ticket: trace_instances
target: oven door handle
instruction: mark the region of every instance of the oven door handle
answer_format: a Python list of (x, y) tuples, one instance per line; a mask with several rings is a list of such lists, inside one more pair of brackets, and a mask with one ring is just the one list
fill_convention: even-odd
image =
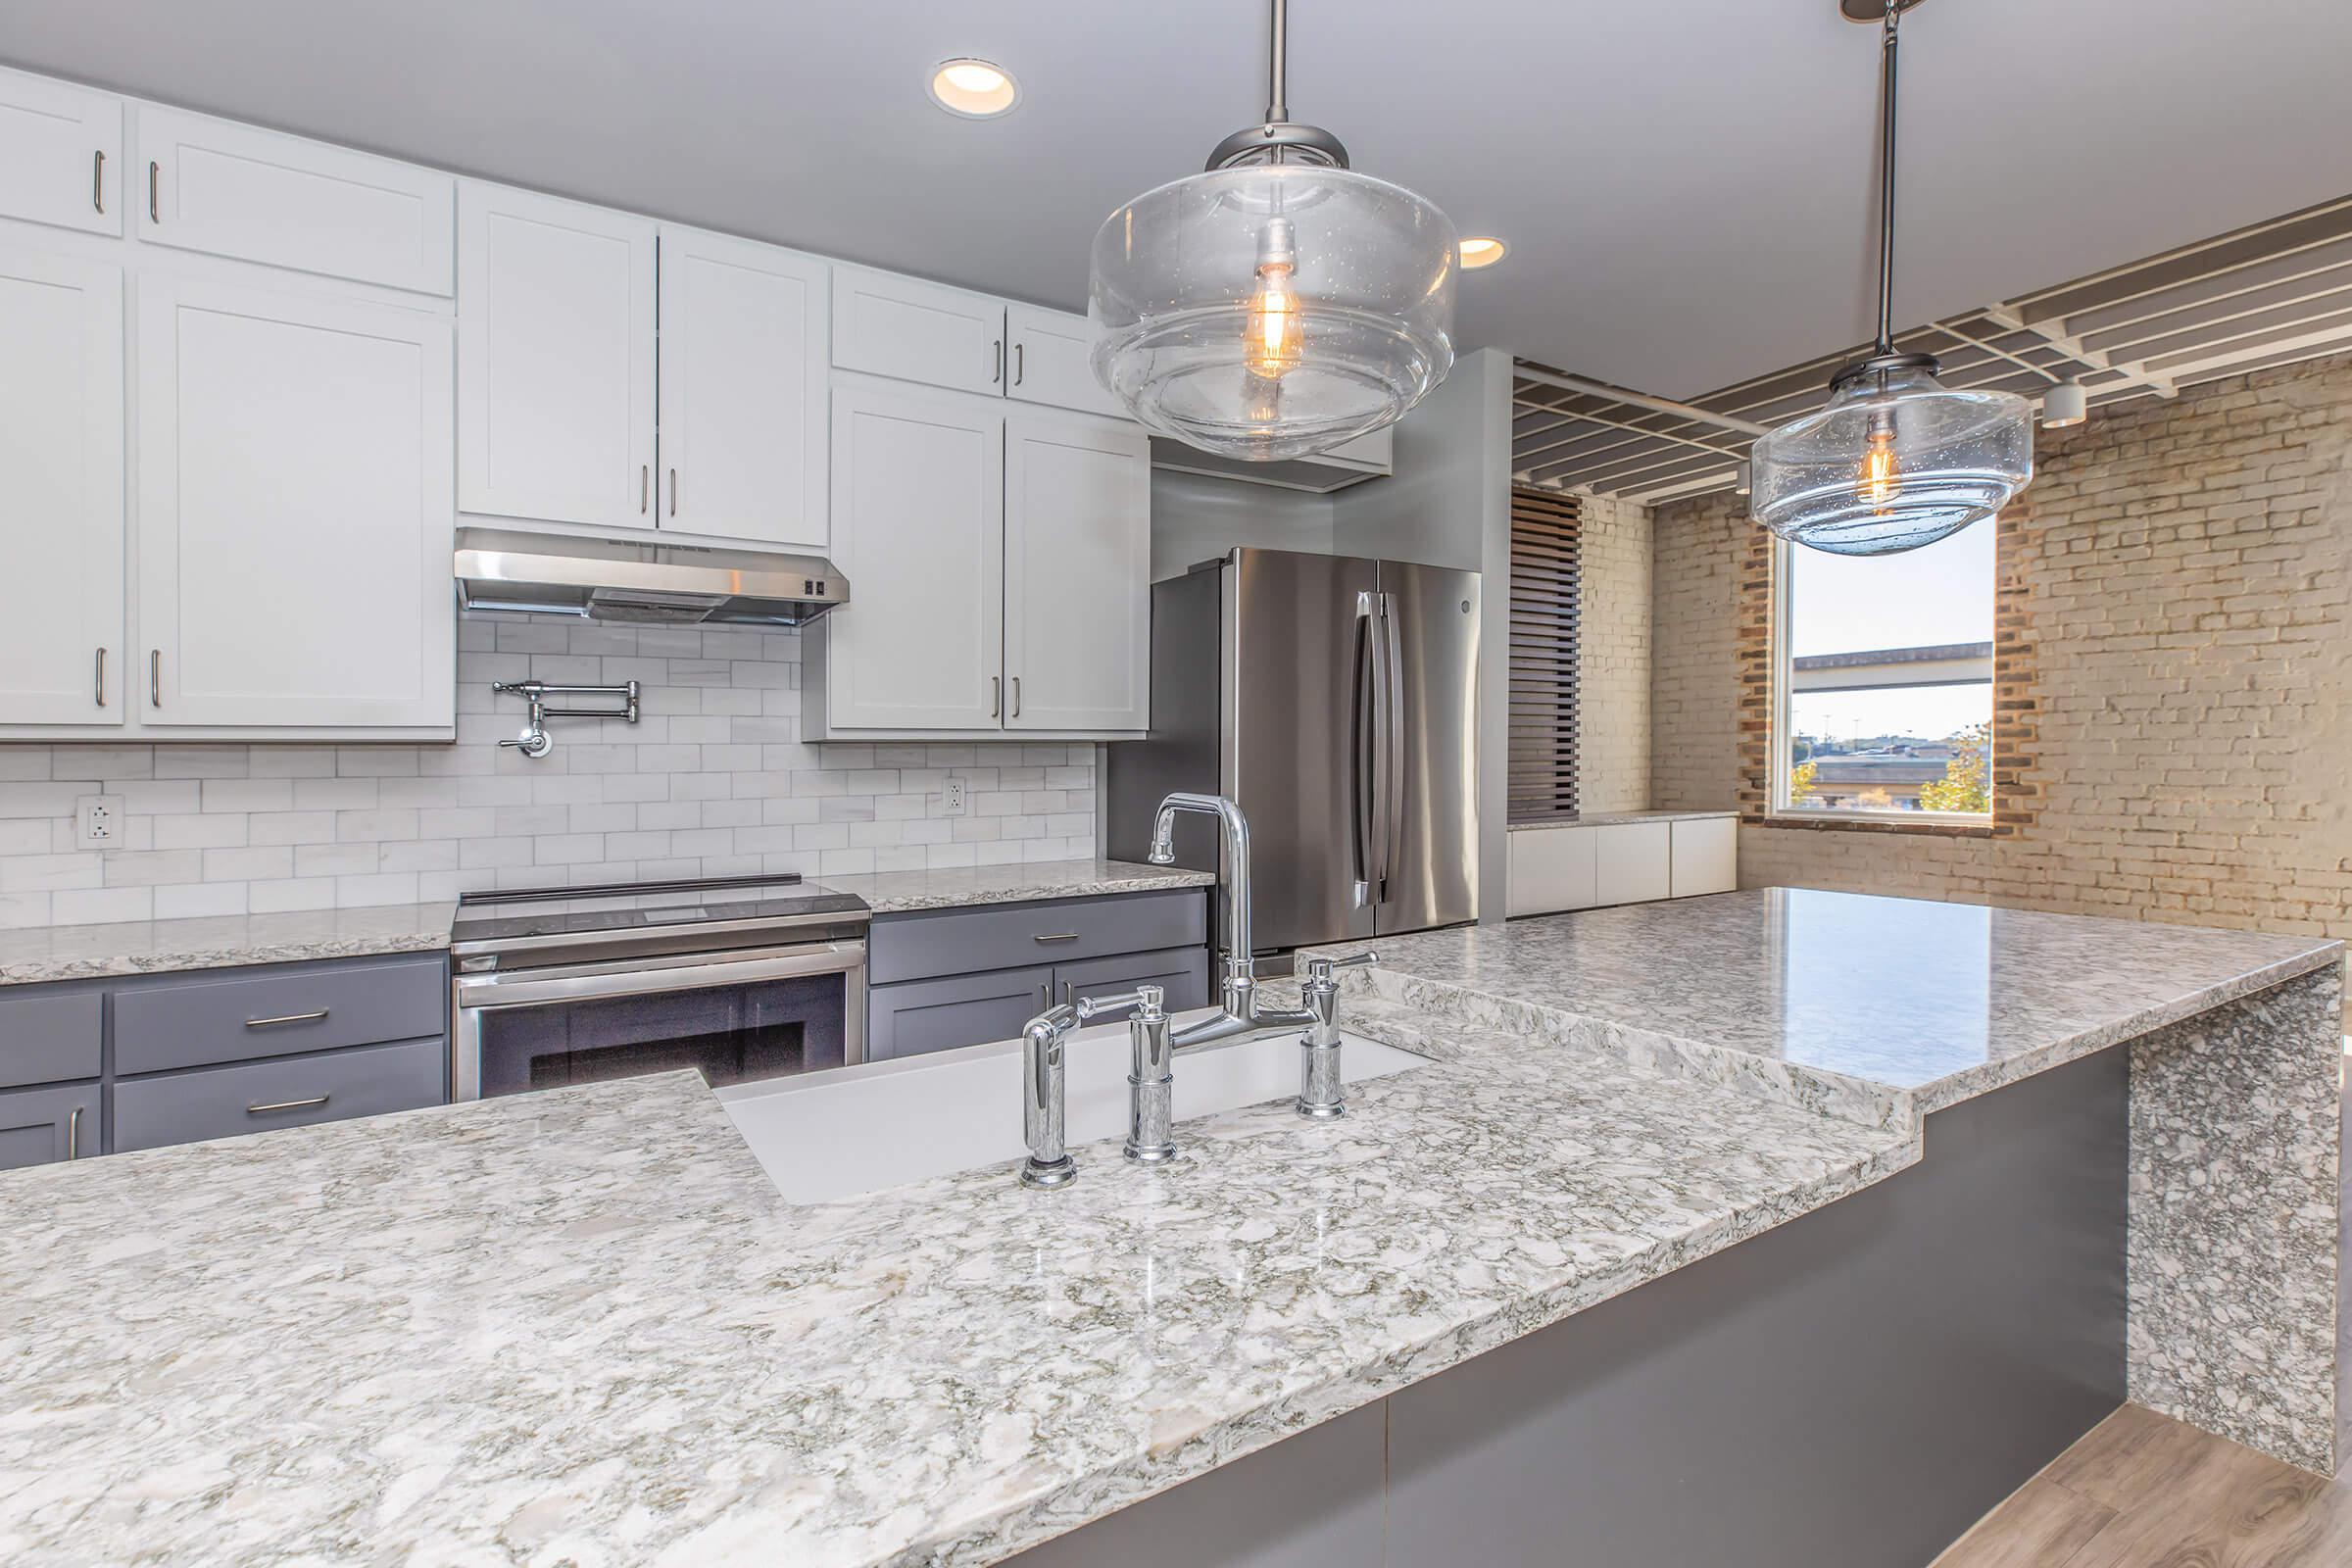
[(863, 942), (845, 942), (796, 950), (767, 956), (722, 960), (702, 964), (538, 978), (525, 976), (460, 976), (455, 986), (457, 1007), (466, 1010), (709, 989), (720, 986), (804, 976), (854, 972), (864, 968), (866, 950)]

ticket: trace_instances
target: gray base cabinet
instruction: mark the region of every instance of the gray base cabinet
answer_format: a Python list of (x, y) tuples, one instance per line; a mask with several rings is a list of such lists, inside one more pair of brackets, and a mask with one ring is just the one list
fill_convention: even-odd
[(100, 1089), (93, 1083), (28, 1090), (0, 1091), (0, 1170), (14, 1169), (96, 1154), (100, 1130)]
[(1017, 904), (876, 918), (869, 937), (868, 1060), (881, 1060), (1008, 1039), (1046, 1007), (1078, 996), (1114, 994), (1146, 982), (1163, 987), (1171, 1010), (1207, 1004), (1209, 971), (1205, 890), (1181, 890)]
[(0, 1169), (413, 1108), (447, 1101), (447, 957), (436, 954), (315, 961), (0, 988)]

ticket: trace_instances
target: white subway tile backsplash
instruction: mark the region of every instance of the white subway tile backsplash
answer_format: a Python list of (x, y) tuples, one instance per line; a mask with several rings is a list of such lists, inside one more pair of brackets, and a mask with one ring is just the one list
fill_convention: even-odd
[[(178, 744), (0, 744), (0, 928), (259, 912), (451, 898), (466, 889), (738, 874), (829, 873), (1083, 858), (1094, 854), (1095, 747), (1046, 744), (812, 744), (801, 740), (799, 634), (739, 629), (604, 626), (553, 619), (466, 615), (459, 621), (459, 741), (439, 747)], [(538, 762), (495, 745), (522, 729), (520, 700), (490, 693), (489, 682), (530, 675), (552, 680), (641, 681), (641, 721), (555, 719), (556, 752)], [(80, 796), (121, 794), (126, 811), (111, 851), (78, 849), (73, 815)], [(951, 770), (971, 792), (971, 815), (937, 815)]]

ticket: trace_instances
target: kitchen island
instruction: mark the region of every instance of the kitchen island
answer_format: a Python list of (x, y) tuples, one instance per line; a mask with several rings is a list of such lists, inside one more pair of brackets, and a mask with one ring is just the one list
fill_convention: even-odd
[[(2258, 1348), (2290, 1373), (2260, 1419), (2281, 1449), (2333, 1444), (2334, 1243), (2301, 1227), (2337, 1175), (2309, 1085), (2340, 993), (2335, 944), (1955, 909), (1906, 927), (1869, 899), (1820, 906), (1874, 938), (1902, 983), (1873, 982), (1843, 940), (1819, 947), (1803, 898), (1744, 893), (1645, 910), (1646, 928), (1617, 910), (1403, 940), (1349, 1000), (1349, 1026), (1438, 1059), (1355, 1088), (1345, 1122), (1309, 1125), (1277, 1103), (1186, 1123), (1187, 1153), (1166, 1169), (1126, 1166), (1111, 1144), (1079, 1149), (1080, 1182), (1053, 1195), (1022, 1191), (997, 1166), (823, 1206), (783, 1204), (700, 1081), (680, 1074), (164, 1151), (0, 1178), (12, 1224), (0, 1239), (0, 1355), (12, 1369), (0, 1421), (0, 1559), (23, 1564), (127, 1560), (882, 1564), (1072, 1560), (1070, 1543), (1293, 1453), (1332, 1454), (1328, 1492), (1294, 1497), (1291, 1524), (1379, 1545), (1386, 1441), (1445, 1426), (1379, 1406), (1472, 1388), (1498, 1357), (1588, 1330), (1671, 1335), (1608, 1364), (1665, 1363), (1726, 1336), (1690, 1319), (1690, 1283), (1765, 1311), (1856, 1267), (1913, 1275), (1938, 1250), (1998, 1276), (1980, 1230), (2020, 1260), (2065, 1256), (2075, 1234), (2034, 1217), (2079, 1206), (2061, 1179), (2093, 1139), (2052, 1137), (1965, 1161), (2000, 1202), (1898, 1206), (1936, 1175), (1939, 1120), (2132, 1056), (2133, 1259), (2145, 1208), (2227, 1188), (2293, 1229), (2290, 1258), (2247, 1233), (2223, 1271), (2193, 1271), (2189, 1296), (2246, 1315), (2284, 1265), (2293, 1338)], [(1809, 1429), (1768, 1382), (1809, 1377), (1824, 1410), (1905, 1383), (1908, 1350), (1847, 1333), (1826, 1361), (1792, 1337), (1778, 1359), (1732, 1347), (1755, 1386), (1715, 1395), (1795, 1436)], [(2170, 1107), (2250, 1102), (2289, 1149), (2186, 1150)], [(2132, 1374), (2205, 1349), (2197, 1328), (2144, 1316), (2135, 1290)], [(2092, 1257), (2086, 1290), (2041, 1317), (2053, 1342), (2105, 1317)], [(2328, 1406), (2314, 1413), (2315, 1289), (2326, 1272)], [(1742, 1294), (1719, 1270), (1797, 1269)], [(1348, 1444), (1369, 1452), (1371, 1493), (1342, 1474)], [(1936, 1504), (1965, 1524), (1986, 1501), (1964, 1489)], [(2046, 1359), (2069, 1366), (2105, 1349), (2059, 1343)], [(2050, 1378), (1986, 1361), (1975, 1381)], [(2107, 1396), (2093, 1376), (2063, 1418)], [(1739, 1476), (1693, 1478), (1737, 1497)], [(1783, 1021), (1777, 1056), (1757, 1019)]]

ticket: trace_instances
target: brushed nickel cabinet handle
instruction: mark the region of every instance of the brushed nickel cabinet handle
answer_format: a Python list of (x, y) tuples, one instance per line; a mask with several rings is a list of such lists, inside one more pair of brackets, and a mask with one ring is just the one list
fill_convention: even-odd
[(673, 517), (677, 514), (678, 505), (678, 469), (673, 466), (668, 471), (669, 496), (668, 513)]
[(647, 513), (650, 503), (650, 465), (641, 465), (640, 501), (641, 515)]
[(331, 1097), (326, 1094), (312, 1098), (274, 1102), (251, 1104), (247, 1107), (247, 1114), (260, 1114), (271, 1112), (315, 1107), (328, 1103)]
[(107, 650), (102, 646), (95, 650), (95, 704), (102, 708), (106, 706), (106, 686), (105, 682)]
[(992, 676), (992, 697), (991, 719), (1002, 717), (1002, 676)]
[(151, 649), (150, 689), (151, 707), (160, 709), (161, 705), (160, 684), (161, 678), (161, 649)]
[(151, 161), (149, 167), (149, 206), (151, 222), (160, 223), (159, 200), (158, 195), (160, 171), (158, 163)]
[(1044, 944), (1070, 942), (1078, 939), (1079, 933), (1072, 932), (1033, 934), (1033, 941)]
[(93, 206), (98, 213), (103, 214), (105, 210), (103, 204), (103, 169), (105, 161), (105, 152), (101, 149), (94, 152), (93, 176)]
[(1014, 348), (1014, 370), (1013, 385), (1018, 386), (1022, 384), (1025, 376), (1025, 343), (1015, 343)]
[(1017, 718), (1021, 711), (1021, 677), (1016, 675), (1011, 678), (1011, 700), (1010, 716)]
[(76, 1158), (78, 1153), (78, 1128), (84, 1107), (77, 1105), (70, 1110), (68, 1129), (68, 1145), (65, 1158), (70, 1161)]
[(1004, 369), (1004, 344), (1003, 338), (995, 339), (992, 346), (993, 352), (992, 385), (1002, 383)]
[(329, 1016), (329, 1008), (320, 1008), (313, 1011), (291, 1014), (246, 1019), (244, 1026), (250, 1029), (320, 1020)]

